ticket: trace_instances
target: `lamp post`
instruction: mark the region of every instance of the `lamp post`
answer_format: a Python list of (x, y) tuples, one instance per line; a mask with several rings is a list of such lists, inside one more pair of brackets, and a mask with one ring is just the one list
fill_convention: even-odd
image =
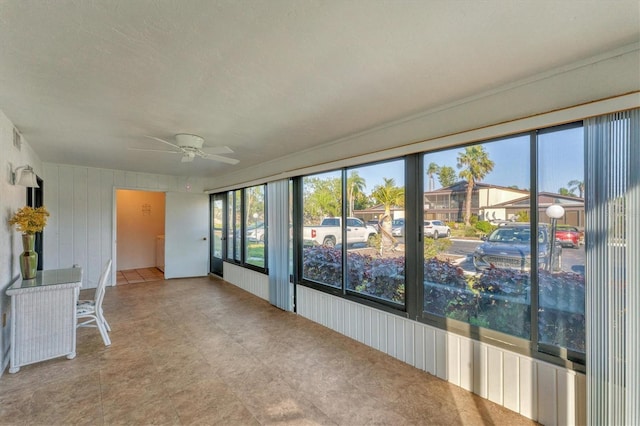
[(546, 214), (551, 220), (551, 235), (550, 242), (549, 261), (547, 265), (547, 270), (551, 271), (554, 260), (556, 240), (556, 233), (557, 219), (563, 217), (565, 212), (564, 208), (558, 204), (553, 204), (546, 208)]
[(258, 234), (258, 220), (257, 220), (259, 216), (257, 212), (255, 212), (254, 214), (253, 212), (253, 216), (255, 224), (254, 233), (256, 241), (256, 242), (259, 241)]

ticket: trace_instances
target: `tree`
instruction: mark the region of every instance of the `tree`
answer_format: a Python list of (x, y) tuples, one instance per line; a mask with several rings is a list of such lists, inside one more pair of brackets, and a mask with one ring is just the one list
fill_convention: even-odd
[(516, 221), (519, 222), (529, 222), (530, 220), (529, 211), (525, 210), (521, 210), (523, 211), (519, 211), (516, 215)]
[(264, 186), (256, 186), (245, 189), (245, 223), (249, 223), (254, 213), (258, 213), (262, 220), (263, 219), (264, 213)]
[(584, 192), (584, 182), (582, 181), (576, 180), (572, 180), (568, 182), (569, 191), (570, 190), (573, 194), (575, 190), (578, 190), (579, 196), (581, 198), (583, 198)]
[(354, 207), (356, 199), (363, 194), (366, 187), (366, 182), (364, 178), (359, 175), (357, 171), (352, 171), (347, 179), (347, 189), (348, 211), (348, 216), (353, 216)]
[(453, 185), (455, 182), (456, 176), (455, 171), (452, 167), (448, 166), (443, 166), (439, 168), (438, 175), (438, 179), (442, 187), (447, 187)]
[(308, 225), (318, 223), (323, 217), (330, 216), (341, 216), (341, 177), (335, 177), (323, 178), (313, 177), (304, 179), (304, 223)]
[(392, 178), (383, 178), (383, 185), (376, 185), (371, 193), (371, 197), (375, 199), (377, 203), (382, 204), (385, 209), (384, 217), (391, 218), (391, 209), (393, 206), (404, 207), (404, 188), (400, 188), (395, 185), (395, 180)]
[(397, 187), (393, 178), (383, 178), (383, 184), (375, 186), (370, 196), (375, 199), (377, 203), (382, 204), (384, 207), (385, 211), (383, 216), (379, 218), (381, 235), (395, 243), (398, 241), (391, 235), (391, 209), (393, 206), (404, 207), (404, 188)]
[(494, 162), (490, 160), (487, 153), (482, 145), (474, 145), (466, 148), (458, 154), (457, 161), (457, 168), (462, 169), (459, 173), (459, 177), (467, 181), (465, 209), (465, 225), (470, 227), (471, 211), (471, 204), (473, 191), (475, 183), (483, 179), (487, 174), (493, 170)]
[(440, 168), (436, 163), (431, 162), (428, 166), (426, 172), (429, 178), (429, 191), (433, 191), (434, 189), (434, 178), (433, 176), (439, 172)]
[(558, 189), (558, 194), (566, 196), (575, 196), (575, 194), (570, 190), (564, 187), (562, 187)]

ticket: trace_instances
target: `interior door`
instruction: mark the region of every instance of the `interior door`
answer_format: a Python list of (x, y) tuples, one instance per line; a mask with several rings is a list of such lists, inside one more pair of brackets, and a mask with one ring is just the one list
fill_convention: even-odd
[(225, 194), (215, 194), (211, 196), (211, 272), (219, 276), (223, 277), (223, 258), (226, 247), (225, 221), (226, 215), (225, 202), (226, 198)]
[(209, 268), (209, 245), (208, 241), (209, 229), (209, 194), (199, 194), (175, 192), (167, 192), (166, 197), (165, 226), (165, 279), (173, 278), (207, 276)]

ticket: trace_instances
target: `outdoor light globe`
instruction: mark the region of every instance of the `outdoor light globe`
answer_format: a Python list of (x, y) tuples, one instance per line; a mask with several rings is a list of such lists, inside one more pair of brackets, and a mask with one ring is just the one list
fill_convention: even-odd
[(554, 204), (549, 206), (546, 210), (546, 214), (549, 218), (554, 219), (558, 219), (564, 216), (565, 211), (563, 207), (557, 204)]

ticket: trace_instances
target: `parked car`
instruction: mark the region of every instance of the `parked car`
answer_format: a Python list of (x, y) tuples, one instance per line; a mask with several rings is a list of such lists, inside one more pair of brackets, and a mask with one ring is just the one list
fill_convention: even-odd
[(396, 219), (392, 221), (392, 234), (393, 236), (402, 237), (405, 235), (405, 221), (402, 217), (401, 219)]
[[(484, 242), (475, 249), (473, 256), (474, 267), (479, 271), (491, 267), (528, 271), (531, 267), (531, 229), (529, 223), (513, 223), (515, 224), (504, 225), (496, 229), (486, 237), (483, 238)], [(551, 256), (553, 256), (553, 270), (561, 270), (562, 245), (555, 241), (553, 255), (551, 255), (550, 228), (547, 224), (540, 224), (538, 228), (538, 267), (542, 269), (548, 269)]]
[[(304, 226), (303, 231), (303, 242), (304, 246), (321, 245), (332, 247), (342, 243), (342, 221), (340, 217), (328, 217), (323, 219), (320, 225)], [(362, 243), (373, 245), (373, 240), (378, 233), (376, 229), (367, 225), (359, 218), (351, 217), (346, 218), (347, 244)]]
[(558, 225), (556, 229), (556, 240), (558, 240), (563, 247), (579, 248), (580, 245), (581, 233), (578, 228), (574, 226), (562, 225)]
[(380, 227), (379, 223), (377, 219), (372, 219), (374, 220), (368, 220), (366, 223), (367, 226), (371, 226), (373, 228), (378, 232), (380, 231)]
[(425, 220), (423, 223), (423, 228), (424, 236), (436, 239), (440, 237), (451, 237), (451, 232), (450, 228), (446, 224), (439, 220)]
[(255, 242), (264, 242), (265, 227), (263, 222), (259, 222), (258, 224), (252, 224), (246, 228), (246, 236), (248, 241)]

